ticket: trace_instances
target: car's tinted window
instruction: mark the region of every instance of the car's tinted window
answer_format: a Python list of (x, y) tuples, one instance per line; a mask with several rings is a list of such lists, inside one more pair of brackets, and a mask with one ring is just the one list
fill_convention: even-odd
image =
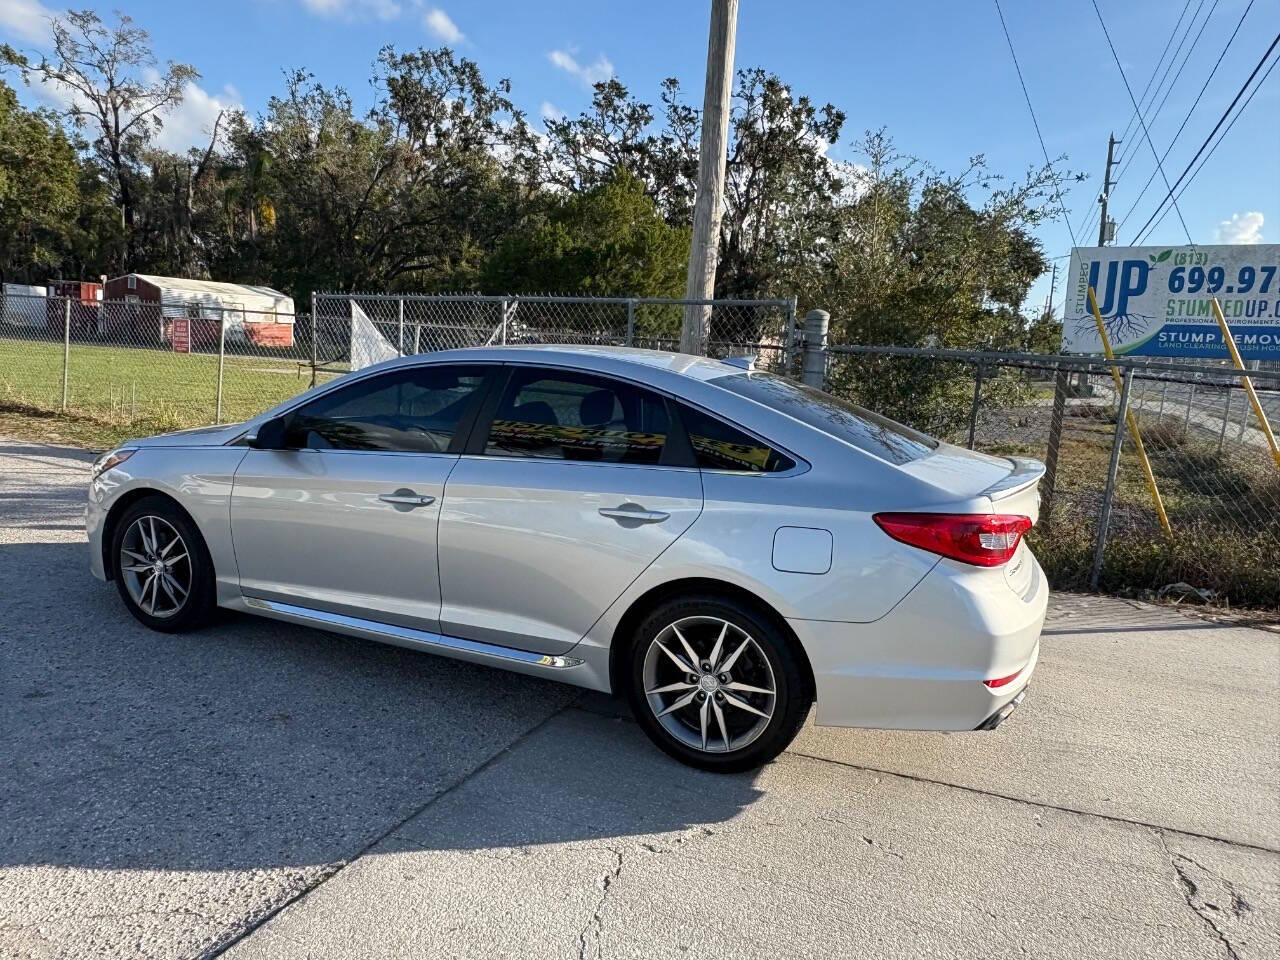
[(298, 409), (290, 421), (290, 438), (299, 446), (327, 449), (427, 452), (447, 452), (467, 405), (472, 402), (487, 373), (483, 367), (429, 366), (383, 374), (332, 392)]
[(795, 467), (794, 461), (765, 443), (718, 419), (687, 406), (680, 405), (680, 415), (699, 467), (705, 469), (727, 470), (751, 472), (779, 472)]
[(938, 441), (892, 420), (813, 388), (768, 373), (741, 373), (716, 378), (709, 382), (778, 410), (892, 463), (901, 464), (927, 456), (937, 448)]
[(547, 369), (516, 368), (494, 415), (485, 449), (487, 455), (544, 458), (617, 463), (657, 464), (661, 458), (668, 431), (666, 404), (660, 397), (626, 383), (605, 378)]

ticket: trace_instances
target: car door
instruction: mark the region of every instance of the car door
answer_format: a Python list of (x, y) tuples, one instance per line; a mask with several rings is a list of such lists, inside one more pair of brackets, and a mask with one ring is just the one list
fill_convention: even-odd
[(668, 434), (671, 415), (667, 399), (627, 382), (556, 367), (512, 366), (505, 385), (493, 391), (465, 453), (448, 479), (440, 521), (441, 628), (449, 634), (552, 655), (572, 648), (624, 589), (692, 524), (702, 509), (701, 477), (695, 466), (675, 466)]
[(444, 486), (482, 397), (485, 378), (499, 367), (423, 365), (372, 376), (320, 396), (289, 414), (285, 445), (292, 449), (249, 451), (236, 471), (231, 498), (231, 524), (242, 592), (247, 596), (433, 632), (440, 628), (436, 530)]

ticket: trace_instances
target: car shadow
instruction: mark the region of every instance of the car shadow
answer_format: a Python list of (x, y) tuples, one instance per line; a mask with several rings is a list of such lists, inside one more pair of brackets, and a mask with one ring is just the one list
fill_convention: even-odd
[[(86, 543), (0, 543), (0, 804), (0, 865), (57, 865), (100, 869), (247, 870), (335, 863), (352, 857), (411, 818), (417, 843), (446, 847), (523, 846), (687, 829), (730, 819), (759, 794), (750, 776), (718, 777), (684, 768), (654, 749), (636, 726), (617, 717), (609, 700), (557, 683), (247, 616), (222, 614), (215, 625), (186, 635), (149, 632), (127, 614), (113, 586), (88, 575)], [(436, 801), (481, 784), (490, 818), (472, 818)]]

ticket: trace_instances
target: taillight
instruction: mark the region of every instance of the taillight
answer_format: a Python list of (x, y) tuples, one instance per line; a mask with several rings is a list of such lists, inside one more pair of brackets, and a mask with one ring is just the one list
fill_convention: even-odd
[(1008, 561), (1016, 551), (1022, 534), (1033, 526), (1029, 517), (1014, 515), (910, 513), (877, 513), (872, 518), (886, 533), (896, 540), (963, 562), (986, 567), (998, 566)]
[(1014, 673), (1004, 677), (990, 679), (983, 681), (986, 686), (993, 689), (1001, 687), (1011, 682), (1021, 674), (1021, 669)]

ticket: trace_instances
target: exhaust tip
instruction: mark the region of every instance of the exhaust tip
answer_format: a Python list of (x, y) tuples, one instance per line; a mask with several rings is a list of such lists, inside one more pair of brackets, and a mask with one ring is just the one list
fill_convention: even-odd
[(981, 731), (993, 730), (1003, 722), (1014, 712), (1026, 696), (1026, 687), (1011, 700), (1002, 706), (974, 729)]

